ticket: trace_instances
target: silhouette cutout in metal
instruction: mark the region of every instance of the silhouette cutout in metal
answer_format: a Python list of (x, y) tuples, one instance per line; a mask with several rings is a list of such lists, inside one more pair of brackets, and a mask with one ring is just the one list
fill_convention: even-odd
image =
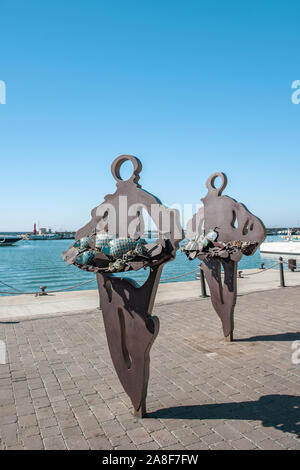
[[(217, 237), (206, 241), (207, 245), (204, 249), (196, 243), (194, 248), (191, 244), (192, 251), (186, 250), (188, 256), (191, 260), (196, 256), (202, 261), (201, 268), (204, 273), (210, 289), (212, 305), (221, 320), (224, 334), (227, 341), (233, 341), (234, 321), (234, 311), (237, 295), (237, 265), (243, 254), (247, 256), (253, 255), (266, 236), (266, 231), (263, 222), (248, 211), (244, 205), (229, 197), (222, 194), (227, 184), (227, 178), (224, 173), (216, 172), (209, 177), (206, 183), (208, 194), (202, 199), (203, 205), (188, 223), (186, 229), (186, 238), (191, 240), (199, 238), (204, 230), (204, 237), (211, 232)], [(222, 182), (220, 187), (216, 189), (215, 182), (219, 176)], [(224, 279), (222, 283), (221, 266), (224, 272)]]
[[(150, 350), (159, 330), (159, 319), (151, 314), (163, 266), (167, 262), (175, 258), (179, 243), (183, 238), (183, 233), (179, 220), (179, 211), (162, 206), (159, 199), (142, 189), (138, 182), (142, 166), (141, 162), (137, 158), (130, 155), (121, 155), (114, 160), (111, 167), (112, 174), (116, 180), (117, 189), (115, 193), (106, 196), (104, 202), (91, 211), (92, 218), (90, 222), (76, 233), (75, 242), (63, 255), (67, 264), (76, 263), (76, 241), (88, 236), (93, 249), (93, 237), (99, 233), (106, 233), (117, 237), (130, 237), (136, 240), (144, 234), (143, 210), (150, 215), (157, 228), (158, 236), (156, 242), (144, 245), (144, 254), (139, 258), (127, 261), (124, 266), (124, 271), (150, 267), (149, 277), (142, 286), (128, 277), (117, 277), (108, 270), (107, 254), (97, 253), (92, 265), (79, 267), (96, 272), (101, 306), (109, 349), (114, 366), (122, 386), (131, 399), (136, 416), (143, 417), (146, 413), (146, 399), (149, 376)], [(120, 173), (121, 164), (129, 160), (132, 164), (134, 169), (131, 177), (127, 180), (122, 180)], [(115, 223), (110, 224), (111, 218), (115, 218)]]

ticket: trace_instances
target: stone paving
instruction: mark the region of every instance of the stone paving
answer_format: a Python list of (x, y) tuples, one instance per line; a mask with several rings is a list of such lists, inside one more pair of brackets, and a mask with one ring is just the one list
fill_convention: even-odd
[(0, 339), (6, 342), (9, 363), (0, 366), (0, 449), (7, 449), (273, 449), (300, 449), (300, 364), (292, 364), (293, 342), (300, 339), (300, 288), (287, 288), (279, 290), (260, 292), (239, 296), (236, 309), (235, 341), (229, 345), (224, 342), (218, 317), (213, 311), (209, 299), (200, 299), (157, 306), (154, 313), (160, 318), (161, 328), (151, 352), (151, 366), (147, 406), (149, 414), (147, 418), (140, 420), (132, 416), (130, 403), (115, 374), (108, 350), (100, 311), (10, 322), (0, 322)]

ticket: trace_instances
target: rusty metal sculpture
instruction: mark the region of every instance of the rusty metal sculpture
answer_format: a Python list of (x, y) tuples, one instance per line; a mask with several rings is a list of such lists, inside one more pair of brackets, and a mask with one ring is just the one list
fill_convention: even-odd
[[(226, 174), (217, 172), (209, 177), (206, 183), (208, 191), (206, 197), (202, 199), (203, 205), (188, 223), (186, 229), (186, 237), (190, 240), (184, 249), (190, 259), (197, 257), (202, 261), (201, 268), (204, 273), (210, 289), (212, 305), (221, 320), (225, 338), (228, 342), (233, 340), (234, 320), (234, 311), (237, 295), (237, 265), (243, 254), (247, 256), (253, 255), (266, 236), (266, 231), (262, 221), (250, 213), (244, 205), (227, 196), (221, 196), (227, 184)], [(219, 177), (223, 182), (219, 188), (215, 188), (215, 180)], [(223, 266), (224, 278), (222, 283), (221, 268)]]
[[(121, 155), (113, 161), (111, 171), (117, 182), (117, 189), (114, 194), (106, 196), (104, 202), (92, 210), (92, 220), (76, 233), (75, 242), (63, 255), (67, 264), (76, 264), (82, 268), (96, 273), (101, 307), (109, 349), (114, 366), (122, 386), (131, 399), (136, 416), (143, 417), (146, 412), (146, 399), (149, 374), (150, 350), (159, 330), (159, 319), (151, 315), (162, 270), (165, 263), (175, 258), (179, 243), (183, 238), (183, 232), (180, 224), (178, 211), (164, 207), (157, 198), (142, 189), (138, 182), (142, 165), (138, 159), (130, 155)], [(133, 245), (138, 241), (135, 249), (113, 261), (106, 249), (93, 251), (97, 245), (97, 238), (99, 234), (108, 238), (110, 244), (115, 244), (125, 239)], [(144, 230), (143, 210), (150, 215), (158, 230), (158, 238), (155, 243), (140, 243)], [(149, 277), (142, 286), (127, 277), (116, 277), (111, 273), (142, 269), (150, 267)], [(132, 162), (134, 170), (131, 178), (125, 181), (121, 179), (120, 172), (121, 165), (128, 160)], [(81, 260), (78, 249), (82, 241), (88, 244), (88, 250), (83, 253), (88, 261), (80, 265)]]

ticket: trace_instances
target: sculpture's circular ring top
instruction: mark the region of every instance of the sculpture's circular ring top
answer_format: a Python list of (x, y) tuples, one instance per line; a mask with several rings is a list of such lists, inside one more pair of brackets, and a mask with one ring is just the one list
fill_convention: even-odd
[(111, 171), (113, 176), (117, 182), (124, 181), (121, 176), (120, 173), (120, 169), (123, 163), (130, 160), (133, 166), (133, 172), (131, 177), (126, 180), (127, 181), (135, 182), (136, 184), (139, 179), (139, 173), (141, 172), (142, 168), (142, 164), (140, 160), (138, 158), (131, 155), (120, 155), (113, 161), (111, 167)]
[[(224, 190), (227, 185), (227, 177), (224, 173), (220, 172), (215, 172), (207, 179), (206, 183), (206, 187), (207, 187), (209, 192), (213, 192), (217, 191), (217, 195), (220, 196)], [(216, 188), (215, 183), (215, 181), (219, 176), (222, 181), (222, 183), (220, 187), (218, 188)]]

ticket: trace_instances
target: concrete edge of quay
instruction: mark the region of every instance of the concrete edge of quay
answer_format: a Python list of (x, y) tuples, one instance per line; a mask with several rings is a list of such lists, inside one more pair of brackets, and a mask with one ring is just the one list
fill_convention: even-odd
[[(98, 291), (95, 289), (69, 292), (64, 292), (42, 296), (27, 295), (9, 296), (1, 297), (0, 304), (0, 322), (31, 320), (39, 318), (48, 318), (63, 315), (86, 313), (93, 311), (99, 307), (99, 300)], [(155, 306), (186, 302), (193, 300), (205, 301), (206, 299), (200, 297), (200, 280), (191, 281), (160, 283), (156, 299)], [(271, 269), (263, 271), (255, 269), (242, 270), (243, 278), (238, 278), (238, 296), (240, 296), (254, 292), (267, 291), (280, 288), (279, 279), (279, 271)], [(295, 272), (285, 271), (285, 277), (286, 287), (295, 287), (300, 286), (300, 272)], [(209, 296), (209, 290), (207, 285), (207, 292)], [(176, 290), (173, 288), (176, 284)]]

